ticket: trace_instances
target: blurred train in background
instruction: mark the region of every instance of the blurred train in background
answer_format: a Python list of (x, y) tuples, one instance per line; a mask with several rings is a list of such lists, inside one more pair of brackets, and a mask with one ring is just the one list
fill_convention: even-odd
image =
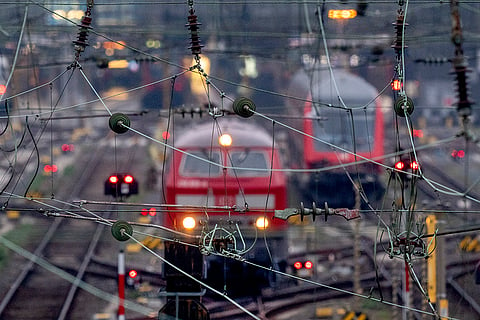
[(332, 73), (327, 69), (298, 70), (293, 76), (288, 91), (290, 95), (299, 99), (286, 98), (286, 112), (291, 116), (290, 124), (302, 131), (305, 135), (290, 132), (289, 141), (290, 151), (289, 166), (308, 169), (313, 171), (292, 176), (293, 184), (298, 186), (299, 199), (307, 204), (314, 202), (318, 204), (328, 203), (330, 207), (347, 207), (352, 208), (357, 205), (354, 183), (358, 183), (367, 196), (370, 202), (377, 200), (383, 195), (384, 190), (380, 177), (382, 168), (365, 160), (372, 159), (378, 162), (382, 162), (385, 140), (383, 115), (379, 101), (379, 94), (375, 87), (359, 76), (344, 70), (334, 69)]

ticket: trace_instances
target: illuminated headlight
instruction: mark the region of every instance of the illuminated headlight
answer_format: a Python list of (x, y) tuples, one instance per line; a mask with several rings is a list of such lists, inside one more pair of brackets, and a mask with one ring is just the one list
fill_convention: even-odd
[(226, 134), (222, 134), (219, 138), (219, 144), (224, 147), (228, 147), (232, 145), (233, 140), (231, 136), (232, 135)]
[(267, 218), (265, 217), (260, 217), (256, 219), (255, 226), (259, 229), (267, 229), (269, 225), (269, 222)]
[(185, 229), (190, 230), (194, 229), (196, 225), (196, 222), (194, 218), (192, 217), (186, 217), (182, 219), (182, 224)]

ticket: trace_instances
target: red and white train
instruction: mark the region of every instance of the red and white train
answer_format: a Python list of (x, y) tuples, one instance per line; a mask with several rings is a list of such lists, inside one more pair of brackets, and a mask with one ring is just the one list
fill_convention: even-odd
[[(284, 209), (287, 205), (287, 180), (282, 170), (282, 162), (273, 142), (271, 135), (250, 119), (237, 119), (222, 117), (210, 122), (190, 126), (170, 135), (169, 142), (175, 149), (170, 153), (167, 167), (164, 173), (163, 181), (166, 204), (173, 205), (165, 217), (164, 225), (180, 232), (200, 236), (199, 244), (202, 251), (208, 255), (207, 264), (207, 282), (221, 289), (226, 284), (230, 294), (241, 295), (256, 286), (245, 286), (245, 281), (254, 281), (262, 286), (268, 276), (235, 259), (228, 259), (227, 263), (213, 253), (221, 252), (241, 255), (250, 260), (267, 266), (284, 261), (286, 253), (285, 244), (286, 222), (279, 219), (273, 219), (274, 209)], [(270, 259), (266, 251), (264, 237), (266, 240), (274, 259)]]
[(299, 71), (293, 76), (289, 91), (292, 96), (305, 97), (304, 101), (287, 99), (287, 111), (290, 115), (305, 116), (301, 124), (295, 123), (306, 135), (301, 136), (297, 134), (293, 135), (291, 155), (302, 155), (291, 160), (296, 166), (308, 169), (318, 169), (318, 172), (309, 172), (298, 178), (303, 202), (327, 203), (332, 207), (355, 207), (355, 191), (351, 179), (360, 183), (363, 190), (371, 200), (380, 198), (384, 189), (379, 178), (382, 168), (368, 160), (383, 162), (385, 136), (384, 131), (384, 120), (377, 89), (361, 77), (346, 70), (336, 69), (332, 73), (327, 69), (316, 69), (309, 72)]

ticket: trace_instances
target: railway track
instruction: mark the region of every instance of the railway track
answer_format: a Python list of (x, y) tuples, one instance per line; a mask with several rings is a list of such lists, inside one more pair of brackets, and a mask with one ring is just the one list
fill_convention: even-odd
[[(100, 245), (115, 245), (115, 241), (111, 236), (110, 229), (103, 224), (73, 219), (59, 218), (44, 218), (39, 213), (38, 217), (34, 217), (35, 224), (44, 225), (46, 231), (42, 234), (40, 239), (31, 239), (39, 244), (33, 252), (33, 258), (16, 267), (22, 270), (13, 281), (7, 292), (1, 297), (0, 310), (0, 319), (87, 319), (92, 317), (94, 313), (108, 306), (109, 302), (91, 296), (87, 298), (83, 290), (79, 290), (80, 283), (88, 278), (88, 283), (101, 290), (115, 294), (117, 285), (117, 278), (108, 278), (101, 274), (94, 274), (90, 272), (92, 261)], [(93, 181), (98, 180), (98, 173), (102, 171), (102, 158), (104, 151), (98, 145), (94, 152), (90, 153), (87, 161), (81, 170), (77, 170), (77, 175), (70, 177), (71, 181), (76, 181), (69, 184), (70, 188), (63, 187), (58, 190), (57, 199), (74, 199), (80, 195), (89, 193)], [(68, 281), (37, 264), (38, 259), (44, 260), (54, 266), (66, 267), (70, 266), (68, 271), (76, 280), (72, 282)], [(42, 202), (37, 201), (39, 212), (49, 208), (48, 203), (42, 208)], [(128, 168), (132, 159), (124, 159), (125, 164), (118, 165), (123, 168)], [(106, 219), (110, 218), (110, 208), (102, 208), (108, 213), (101, 216)], [(59, 211), (71, 209), (70, 205), (66, 204)], [(104, 242), (106, 236), (110, 240)], [(79, 295), (83, 297), (78, 299)]]
[[(431, 180), (449, 188), (449, 190), (434, 183), (434, 186), (442, 190), (449, 192), (456, 191), (460, 193), (465, 191), (467, 187), (465, 184), (465, 179), (460, 179), (456, 176), (456, 172), (450, 172), (444, 168), (440, 168), (435, 162), (434, 160), (426, 156), (424, 156), (428, 163), (426, 163), (426, 173), (424, 173)], [(433, 189), (431, 185), (428, 184), (424, 181), (420, 180), (417, 184), (417, 187), (428, 200), (432, 201), (436, 201), (436, 205), (447, 207), (448, 206), (456, 206), (459, 201), (466, 201), (466, 196), (476, 199), (480, 199), (480, 193), (474, 188), (470, 189), (464, 196), (463, 198), (461, 194), (455, 196), (443, 194)], [(458, 166), (457, 164), (449, 163), (443, 166), (445, 167)], [(480, 208), (480, 205), (473, 203), (471, 208)], [(476, 173), (472, 172), (470, 176), (477, 177)]]
[[(244, 298), (241, 303), (245, 308), (262, 319), (268, 319), (273, 320), (281, 317), (285, 314), (291, 314), (296, 310), (310, 304), (312, 308), (322, 302), (338, 300), (343, 302), (353, 297), (354, 288), (352, 279), (334, 280), (325, 281), (319, 281), (322, 285), (316, 285), (305, 283), (293, 286), (263, 290), (262, 295), (255, 298)], [(462, 304), (465, 309), (472, 310), (469, 316), (480, 316), (480, 305), (476, 298), (469, 291), (462, 288), (458, 278), (466, 274), (472, 274), (477, 260), (472, 258), (469, 262), (463, 261), (451, 261), (447, 267), (449, 271), (447, 280), (450, 289), (455, 291), (461, 302), (456, 302)], [(361, 285), (365, 293), (369, 289), (381, 287), (384, 294), (389, 297), (384, 301), (393, 301), (390, 295), (394, 282), (391, 267), (382, 266), (379, 270), (378, 277), (374, 271), (361, 274)], [(252, 319), (242, 311), (226, 302), (217, 300), (204, 302), (210, 313), (210, 319), (232, 319)], [(369, 238), (362, 241), (369, 243), (364, 246), (363, 252), (373, 262), (374, 255)], [(410, 312), (412, 319), (424, 319), (424, 313)], [(398, 294), (397, 301), (400, 306), (404, 303), (401, 291), (397, 290)], [(433, 311), (425, 304), (421, 309), (428, 313)], [(380, 304), (382, 299), (375, 295), (374, 300)], [(343, 248), (339, 250), (345, 252), (349, 249)], [(349, 258), (347, 254), (341, 254), (345, 258)], [(468, 271), (464, 269), (468, 264)], [(421, 299), (426, 299), (422, 295)]]

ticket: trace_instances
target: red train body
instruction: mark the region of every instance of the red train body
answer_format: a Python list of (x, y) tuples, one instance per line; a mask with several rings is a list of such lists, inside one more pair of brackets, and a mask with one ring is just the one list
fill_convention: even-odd
[(363, 78), (348, 71), (335, 69), (332, 75), (328, 69), (316, 70), (309, 72), (300, 71), (291, 79), (290, 94), (304, 96), (308, 102), (287, 101), (290, 115), (299, 114), (305, 116), (300, 127), (306, 135), (300, 137), (295, 134), (292, 153), (303, 155), (292, 160), (296, 166), (311, 169), (318, 169), (318, 172), (311, 172), (298, 179), (302, 197), (301, 201), (321, 203), (326, 202), (333, 207), (355, 207), (355, 192), (351, 179), (360, 181), (363, 191), (374, 201), (380, 198), (384, 189), (379, 178), (382, 170), (381, 166), (374, 164), (366, 159), (382, 162), (385, 138), (383, 113), (379, 102), (377, 89)]
[[(278, 169), (283, 168), (277, 150), (272, 149), (272, 137), (261, 128), (246, 120), (242, 121), (220, 118), (215, 122), (205, 123), (188, 128), (174, 140), (175, 151), (170, 155), (170, 165), (165, 175), (165, 185), (166, 203), (185, 206), (170, 213), (165, 224), (177, 230), (200, 234), (202, 226), (201, 220), (212, 228), (215, 224), (224, 226), (228, 224), (238, 223), (247, 235), (251, 235), (257, 219), (266, 217), (269, 221), (266, 231), (282, 229), (286, 224), (278, 219), (272, 220), (274, 209), (285, 209), (287, 202), (287, 184), (285, 174), (281, 171), (270, 172), (269, 168)], [(194, 217), (196, 227), (192, 230), (186, 230), (182, 221), (187, 217)], [(228, 136), (231, 141), (223, 142), (231, 145), (222, 146), (218, 140)], [(222, 207), (234, 207), (238, 210), (223, 210)], [(188, 206), (196, 207), (196, 210), (188, 210)]]
[[(220, 118), (215, 121), (189, 127), (170, 143), (177, 149), (170, 154), (168, 170), (164, 173), (164, 187), (167, 204), (175, 205), (165, 217), (164, 225), (180, 232), (199, 236), (198, 240), (186, 239), (200, 245), (200, 249), (206, 256), (206, 282), (219, 290), (225, 290), (232, 296), (257, 295), (262, 288), (273, 285), (276, 280), (265, 270), (253, 267), (237, 259), (225, 259), (217, 255), (218, 253), (233, 254), (265, 266), (285, 266), (286, 254), (286, 222), (279, 219), (273, 219), (274, 209), (284, 209), (287, 204), (287, 182), (284, 172), (269, 170), (283, 168), (277, 150), (272, 147), (273, 141), (271, 136), (250, 120), (239, 121), (230, 119)], [(271, 255), (266, 252), (264, 237), (266, 237)], [(219, 144), (219, 139), (226, 139), (223, 146)]]

